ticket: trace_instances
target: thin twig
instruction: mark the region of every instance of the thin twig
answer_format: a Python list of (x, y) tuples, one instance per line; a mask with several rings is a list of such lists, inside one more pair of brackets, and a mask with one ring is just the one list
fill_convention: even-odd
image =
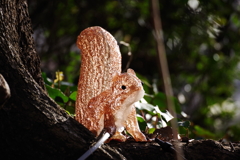
[(120, 45), (121, 44), (127, 47), (128, 49), (128, 53), (129, 59), (125, 68), (123, 71), (124, 72), (126, 72), (129, 67), (131, 62), (133, 58), (132, 51), (131, 53), (131, 48), (130, 44), (123, 41), (120, 41)]
[[(159, 4), (158, 0), (152, 0), (152, 7), (154, 26), (154, 34), (157, 44), (157, 49), (159, 57), (159, 61), (161, 69), (160, 69), (163, 79), (164, 86), (165, 92), (167, 99), (167, 105), (170, 112), (175, 118), (172, 121), (171, 119), (171, 123), (173, 131), (173, 136), (176, 141), (178, 138), (178, 130), (177, 119), (176, 121), (177, 116), (175, 110), (174, 104), (172, 99), (173, 95), (173, 94), (169, 72), (166, 55), (165, 48), (163, 41), (163, 32), (161, 22), (160, 13)], [(177, 154), (177, 158), (178, 160), (182, 160), (182, 152), (181, 148), (177, 147), (176, 146)]]

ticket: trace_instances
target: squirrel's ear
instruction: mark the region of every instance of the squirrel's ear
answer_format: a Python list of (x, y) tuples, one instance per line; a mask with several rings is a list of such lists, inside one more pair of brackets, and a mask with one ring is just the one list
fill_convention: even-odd
[(127, 69), (127, 73), (131, 74), (136, 75), (136, 74), (133, 69), (129, 69), (131, 68)]
[(116, 81), (114, 80), (117, 79), (119, 75), (118, 73), (114, 73), (112, 77), (113, 77), (112, 80), (112, 81)]

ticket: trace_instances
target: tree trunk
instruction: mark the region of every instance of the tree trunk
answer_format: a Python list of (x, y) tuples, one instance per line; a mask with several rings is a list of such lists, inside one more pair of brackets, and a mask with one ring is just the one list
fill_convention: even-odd
[[(84, 127), (72, 118), (51, 99), (47, 94), (45, 90), (44, 83), (41, 77), (40, 62), (39, 58), (34, 48), (34, 44), (32, 36), (32, 30), (26, 0), (0, 0), (0, 99), (0, 159), (33, 159), (37, 160), (48, 159), (62, 159), (75, 160), (83, 154), (95, 140), (94, 136)], [(92, 155), (91, 154), (90, 159), (174, 159), (174, 153), (163, 150), (156, 142), (147, 143), (127, 142), (125, 143), (115, 143), (105, 144)], [(186, 145), (184, 148), (186, 156), (190, 159), (196, 159), (191, 156), (191, 152), (194, 147), (194, 145)], [(233, 155), (233, 152), (220, 147), (226, 154), (226, 156)], [(212, 145), (218, 151), (219, 147)], [(199, 154), (195, 150), (194, 155)], [(8, 85), (10, 89), (10, 95), (9, 92)], [(200, 146), (197, 142), (198, 147)]]

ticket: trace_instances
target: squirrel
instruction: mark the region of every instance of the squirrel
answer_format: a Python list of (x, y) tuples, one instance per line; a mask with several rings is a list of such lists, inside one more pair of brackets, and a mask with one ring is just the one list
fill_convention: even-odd
[(109, 140), (114, 139), (122, 142), (126, 141), (126, 137), (120, 133), (125, 129), (131, 134), (136, 141), (147, 141), (146, 138), (139, 128), (136, 117), (136, 111), (134, 103), (140, 100), (144, 95), (144, 91), (141, 82), (137, 77), (135, 73), (132, 69), (128, 69), (126, 73), (121, 73), (121, 56), (118, 44), (112, 35), (101, 27), (96, 26), (94, 27), (89, 27), (81, 32), (77, 39), (77, 45), (81, 52), (81, 63), (80, 76), (78, 86), (78, 90), (75, 111), (76, 115), (75, 119), (91, 131), (96, 136), (98, 136), (104, 128), (111, 136)]

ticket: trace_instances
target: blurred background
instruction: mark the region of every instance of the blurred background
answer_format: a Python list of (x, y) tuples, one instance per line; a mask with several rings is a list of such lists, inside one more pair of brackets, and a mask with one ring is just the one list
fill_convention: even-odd
[[(239, 61), (240, 55), (240, 0), (181, 0), (163, 1), (159, 1), (162, 24), (164, 35), (164, 40), (174, 94), (178, 104), (177, 108), (179, 119), (185, 120), (189, 120), (191, 124), (189, 135), (192, 138), (208, 138), (219, 139), (224, 138), (235, 141), (240, 139), (240, 80), (240, 65)], [(28, 0), (29, 10), (33, 28), (36, 49), (41, 59), (42, 71), (46, 73), (48, 77), (54, 79), (55, 72), (59, 70), (64, 72), (64, 81), (72, 84), (77, 85), (79, 74), (80, 58), (79, 49), (75, 46), (76, 39), (80, 32), (86, 28), (92, 26), (100, 26), (107, 30), (116, 38), (118, 42), (123, 41), (130, 44), (133, 56), (131, 61), (130, 68), (134, 69), (145, 83), (145, 91), (150, 95), (156, 96), (154, 100), (146, 98), (151, 104), (158, 105), (163, 110), (167, 107), (162, 103), (157, 103), (158, 99), (160, 93), (164, 92), (162, 78), (160, 74), (156, 44), (153, 33), (153, 21), (151, 5), (151, 1), (145, 0), (53, 0)], [(123, 59), (123, 70), (129, 60), (128, 49), (126, 46), (120, 45)]]

